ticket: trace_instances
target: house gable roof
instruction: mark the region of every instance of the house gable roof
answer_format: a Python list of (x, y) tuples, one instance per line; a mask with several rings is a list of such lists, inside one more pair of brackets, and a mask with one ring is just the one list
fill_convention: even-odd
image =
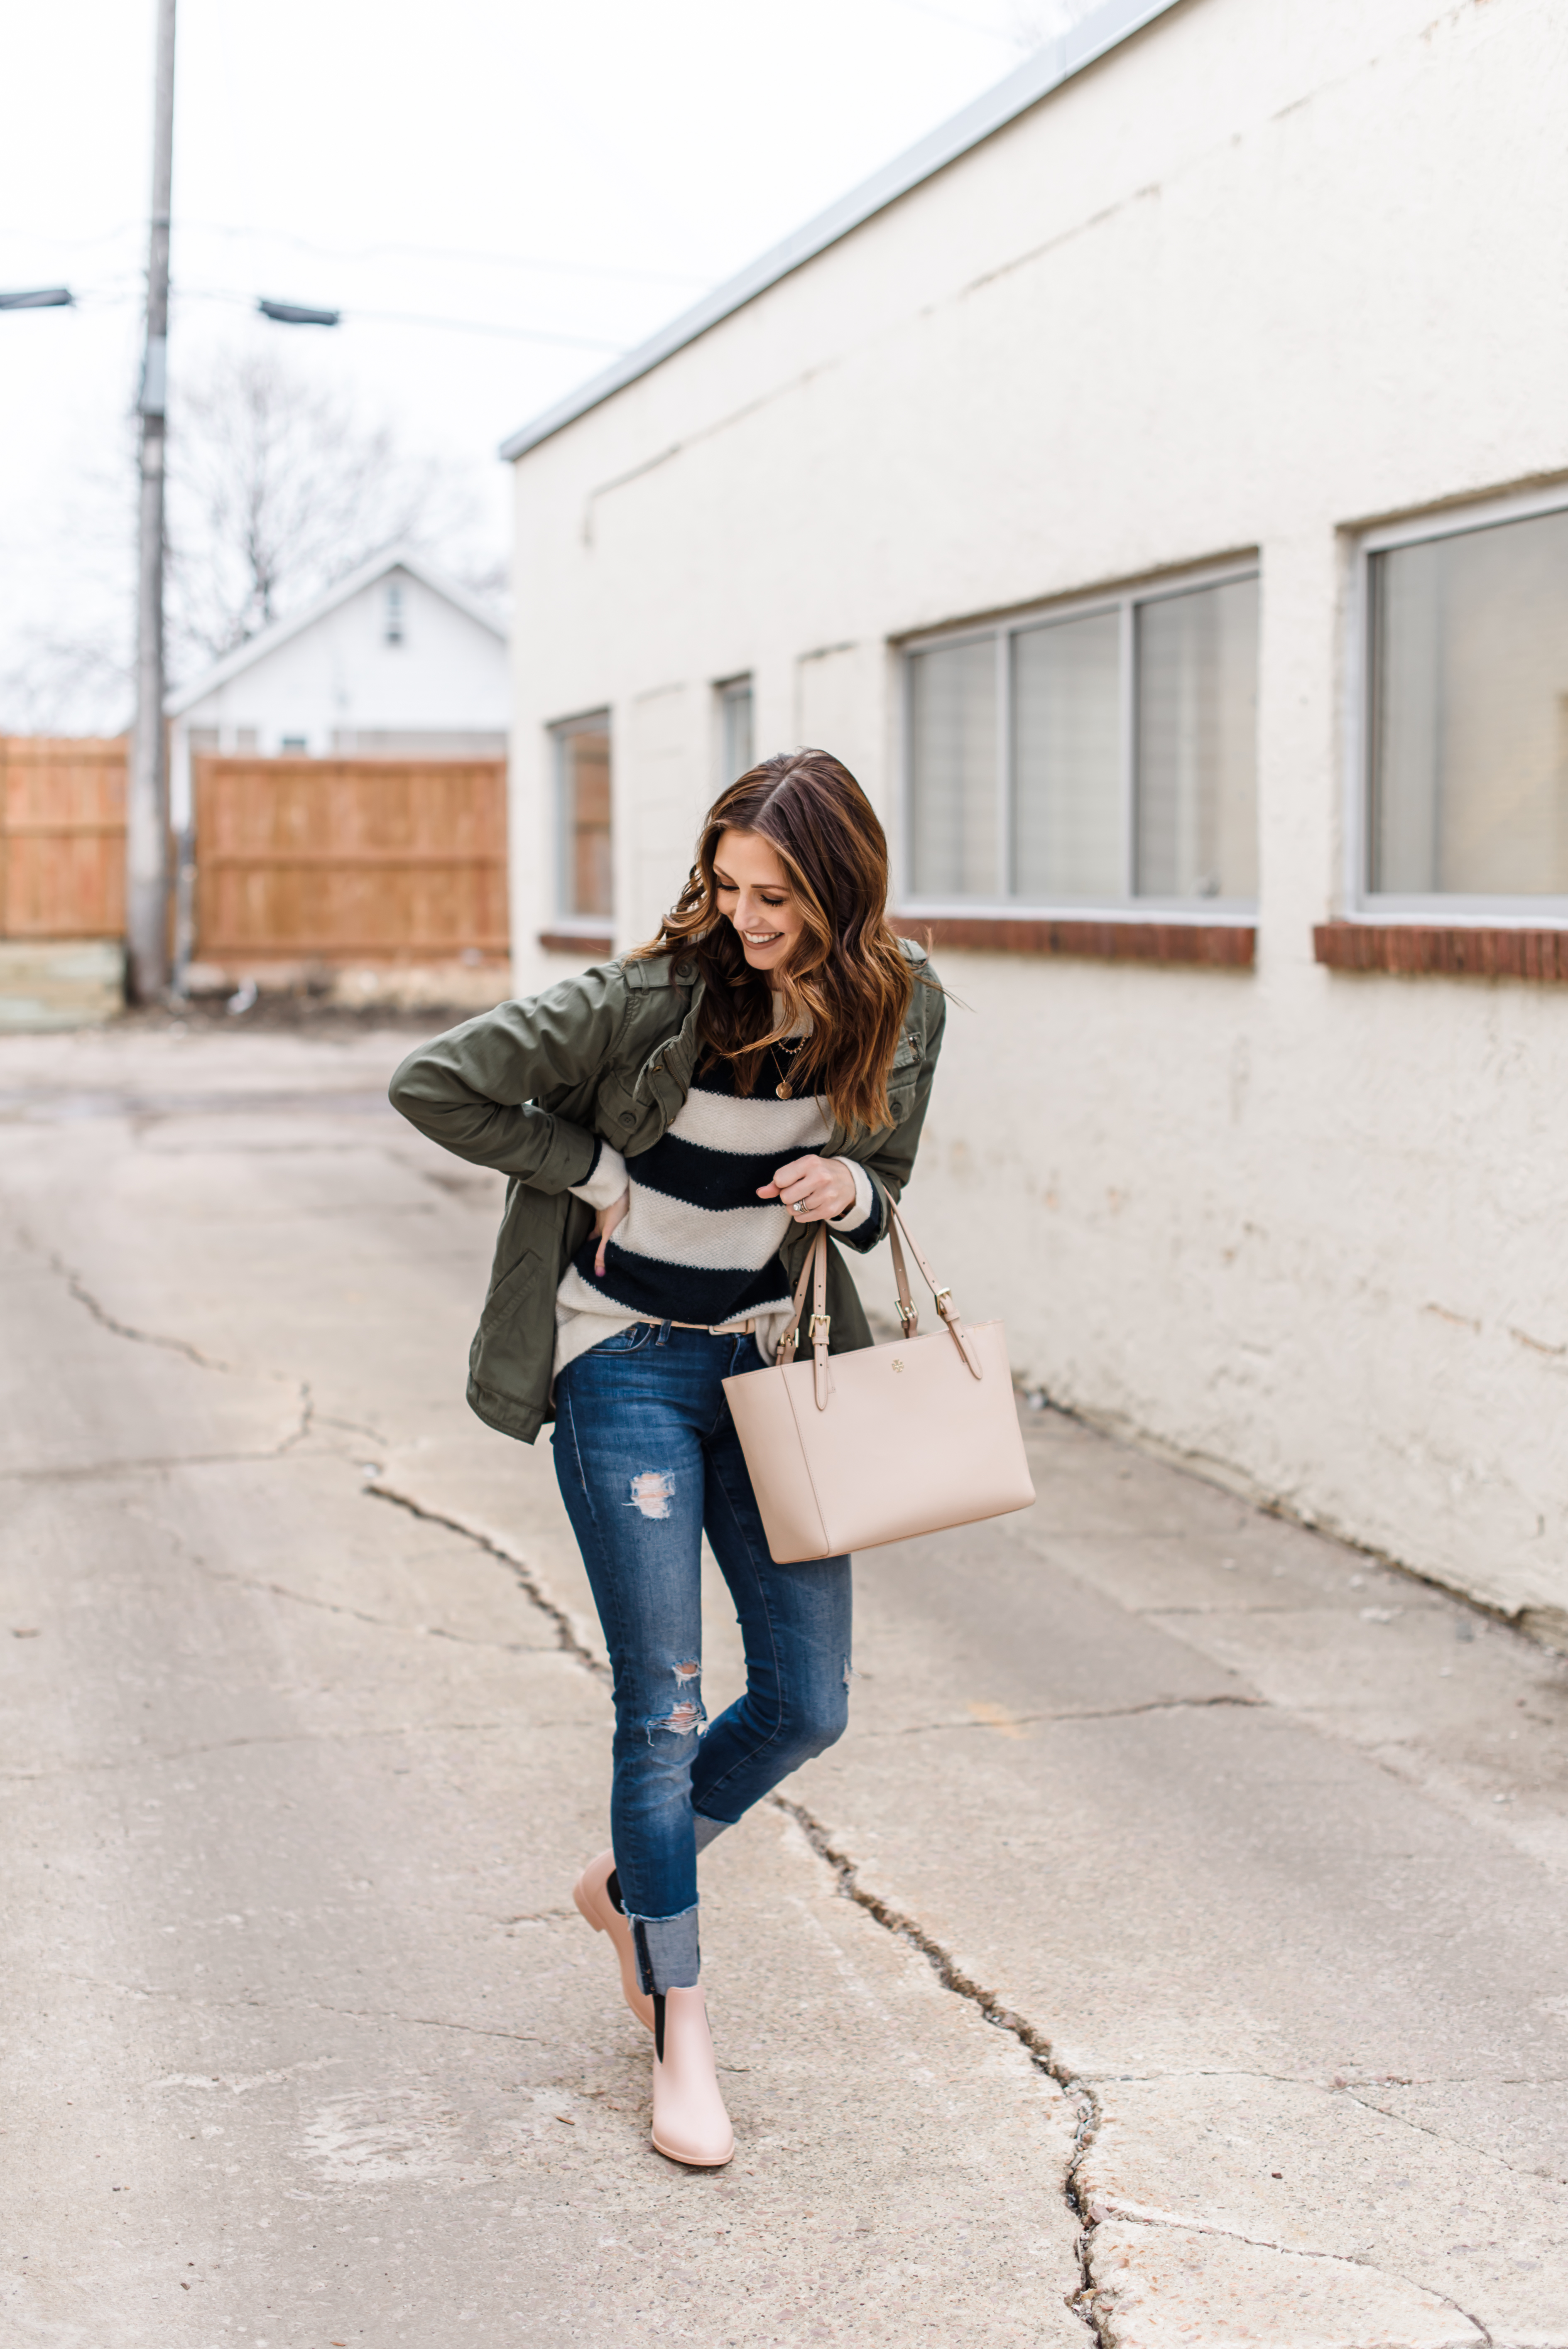
[(927, 135), (600, 374), (591, 378), (502, 443), (499, 454), (514, 461), (645, 374), (1034, 106), (1065, 82), (1178, 4), (1178, 0), (1100, 0), (1074, 27), (1048, 41), (1006, 78)]
[(393, 572), (400, 569), (505, 644), (507, 631), (477, 599), (431, 569), (423, 558), (398, 545), (373, 556), (306, 608), (276, 622), (219, 660), (185, 686), (165, 698), (165, 715), (180, 717), (211, 693), (240, 675)]

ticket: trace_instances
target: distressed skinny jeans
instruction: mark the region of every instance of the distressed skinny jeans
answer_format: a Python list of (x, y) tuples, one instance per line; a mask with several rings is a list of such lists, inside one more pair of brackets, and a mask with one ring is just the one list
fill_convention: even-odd
[[(613, 1667), (615, 1715), (611, 1820), (617, 1876), (647, 1992), (690, 1986), (698, 1980), (696, 1850), (796, 1768), (833, 1744), (846, 1726), (851, 1619), (851, 1562), (847, 1556), (782, 1567), (772, 1560), (721, 1379), (762, 1366), (753, 1338), (647, 1322), (618, 1331), (569, 1363), (557, 1379), (554, 1453), (558, 1481), (584, 1560)], [(701, 1693), (701, 1538), (705, 1529), (735, 1604), (746, 1656), (746, 1692), (708, 1724)]]

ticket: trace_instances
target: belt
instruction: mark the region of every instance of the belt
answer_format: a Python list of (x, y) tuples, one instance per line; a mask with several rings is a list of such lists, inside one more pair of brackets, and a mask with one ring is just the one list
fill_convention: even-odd
[[(669, 1327), (703, 1330), (713, 1334), (739, 1335), (755, 1333), (755, 1319), (748, 1319), (740, 1325), (726, 1325), (721, 1332), (714, 1331), (714, 1325), (691, 1323), (671, 1319), (667, 1321)], [(643, 1317), (652, 1322), (655, 1317)]]

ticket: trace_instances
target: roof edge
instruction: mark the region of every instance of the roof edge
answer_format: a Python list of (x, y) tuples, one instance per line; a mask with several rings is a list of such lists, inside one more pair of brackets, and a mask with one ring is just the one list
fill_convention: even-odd
[(500, 446), (500, 458), (512, 462), (634, 381), (1018, 117), (1140, 30), (1178, 5), (1178, 0), (1100, 0), (1100, 4), (1069, 31), (1056, 36), (998, 83), (622, 357), (545, 410)]
[(189, 683), (165, 698), (164, 713), (169, 719), (182, 716), (210, 693), (216, 690), (392, 571), (400, 568), (487, 629), (504, 645), (509, 636), (506, 627), (469, 593), (434, 569), (419, 555), (399, 543), (371, 556), (302, 611), (280, 619), (222, 657)]

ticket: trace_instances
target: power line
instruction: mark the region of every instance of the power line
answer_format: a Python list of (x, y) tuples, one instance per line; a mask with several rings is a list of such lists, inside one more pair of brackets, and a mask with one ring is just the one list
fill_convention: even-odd
[[(342, 323), (385, 323), (523, 340), (567, 347), (580, 347), (619, 355), (627, 346), (600, 338), (490, 322), (464, 320), (439, 316), (369, 310), (352, 305), (336, 313)], [(174, 287), (178, 300), (212, 303), (254, 310), (257, 297), (228, 289)], [(268, 313), (298, 305), (273, 304)]]
[(348, 248), (326, 245), (285, 233), (245, 227), (184, 222), (178, 225), (189, 233), (273, 243), (325, 258), (347, 261), (409, 257), (475, 263), (488, 266), (644, 282), (663, 282), (705, 286), (712, 282), (711, 274), (570, 262), (475, 249), (391, 243)]
[[(190, 221), (176, 215), (172, 225), (174, 233), (204, 234), (245, 241), (273, 243), (324, 258), (351, 262), (386, 258), (425, 258), (471, 263), (492, 267), (636, 282), (658, 282), (705, 287), (713, 282), (712, 274), (628, 267), (624, 265), (573, 262), (473, 249), (387, 242), (358, 247), (335, 247), (283, 232), (261, 228)], [(85, 250), (140, 233), (145, 223), (129, 222), (113, 229), (82, 238), (52, 238), (50, 243), (62, 251)], [(0, 241), (36, 243), (36, 233), (0, 230)]]
[[(354, 305), (336, 313), (341, 323), (385, 323), (540, 343), (550, 346), (591, 349), (619, 356), (628, 346), (621, 342), (495, 322), (458, 319), (433, 314), (413, 314), (362, 309)], [(127, 279), (112, 279), (78, 289), (73, 295), (73, 306), (94, 312), (120, 309), (140, 302), (141, 295)], [(170, 301), (215, 304), (255, 312), (259, 297), (233, 289), (183, 286), (174, 283), (170, 289)], [(279, 309), (293, 309), (303, 305), (272, 304), (265, 315)]]

